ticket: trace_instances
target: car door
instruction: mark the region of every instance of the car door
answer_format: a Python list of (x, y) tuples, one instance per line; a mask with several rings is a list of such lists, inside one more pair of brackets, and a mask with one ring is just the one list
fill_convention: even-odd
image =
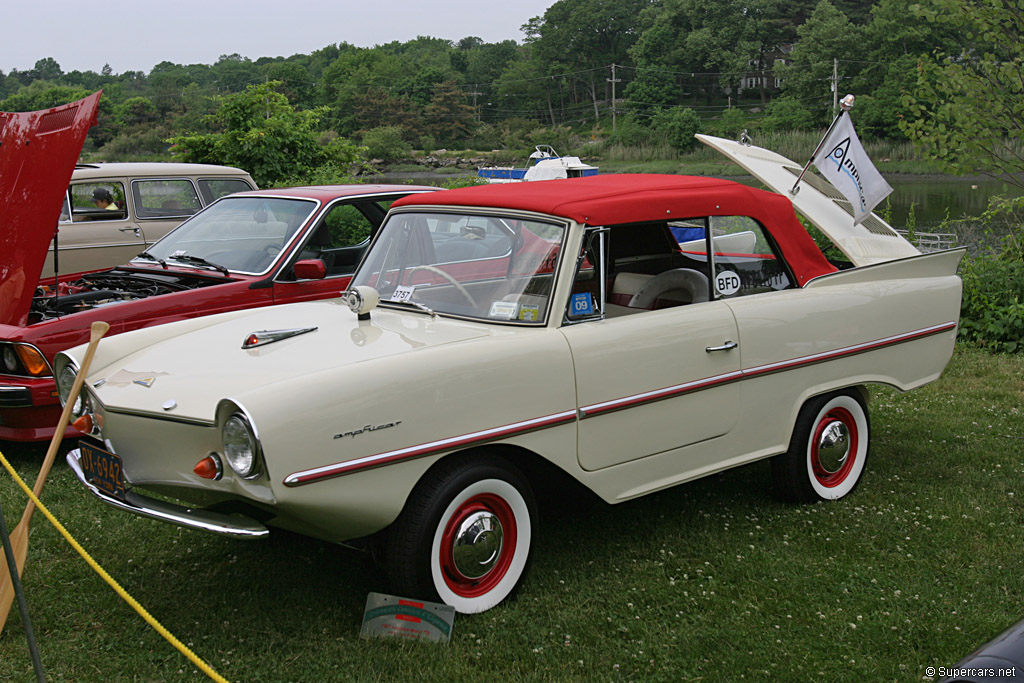
[[(141, 226), (129, 210), (125, 179), (94, 179), (72, 183), (69, 187), (69, 210), (61, 215), (55, 242), (59, 249), (57, 264), (61, 273), (73, 273), (113, 266), (126, 262), (145, 248), (145, 239)], [(45, 277), (54, 275), (54, 243), (52, 243), (41, 275)], [(105, 207), (98, 207), (94, 197), (109, 197), (113, 200)]]
[(622, 275), (587, 278), (582, 270), (590, 263), (600, 263), (600, 272), (607, 273), (609, 259), (594, 249), (581, 260), (562, 331), (571, 350), (576, 378), (578, 422), (578, 459), (582, 469), (593, 471), (702, 442), (727, 434), (737, 422), (739, 361), (737, 328), (733, 313), (723, 301), (698, 301), (659, 310), (634, 309), (609, 303), (611, 296), (603, 285)]

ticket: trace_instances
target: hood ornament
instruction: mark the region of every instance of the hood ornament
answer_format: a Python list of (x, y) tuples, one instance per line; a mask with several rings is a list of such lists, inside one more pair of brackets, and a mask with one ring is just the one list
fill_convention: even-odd
[(311, 332), (315, 331), (319, 328), (313, 325), (313, 327), (255, 331), (249, 334), (243, 342), (241, 349), (249, 349), (269, 344), (278, 341)]

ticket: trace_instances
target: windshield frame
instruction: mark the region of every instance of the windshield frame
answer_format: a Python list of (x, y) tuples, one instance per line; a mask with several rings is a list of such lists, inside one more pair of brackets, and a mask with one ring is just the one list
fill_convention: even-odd
[[(167, 240), (175, 238), (180, 231), (189, 229), (190, 224), (203, 220), (207, 213), (214, 210), (224, 202), (234, 203), (247, 200), (279, 200), (304, 202), (310, 204), (312, 208), (284, 243), (265, 268), (259, 271), (249, 270), (224, 264), (229, 272), (254, 276), (263, 276), (275, 270), (285, 256), (291, 252), (293, 246), (305, 233), (311, 221), (319, 215), (324, 204), (322, 200), (312, 197), (296, 195), (246, 193), (224, 195), (191, 216), (161, 238), (146, 247), (144, 252), (152, 253), (153, 249)], [(185, 261), (180, 261), (165, 255), (164, 260), (177, 267), (204, 269), (204, 267), (189, 264)], [(129, 262), (134, 265), (152, 264), (152, 260), (135, 257)], [(209, 260), (218, 263), (216, 257)]]
[[(410, 205), (391, 210), (376, 233), (352, 276), (350, 288), (359, 284), (364, 271), (369, 267), (370, 257), (387, 231), (389, 223), (400, 216), (412, 214), (437, 214), (505, 220), (522, 221), (544, 224), (561, 230), (561, 238), (551, 244), (556, 247), (555, 261), (550, 270), (551, 283), (548, 292), (548, 303), (542, 316), (536, 321), (497, 318), (449, 311), (426, 304), (430, 311), (429, 315), (482, 323), (523, 327), (546, 327), (551, 320), (558, 320), (560, 316), (551, 311), (560, 308), (553, 303), (559, 288), (559, 274), (563, 267), (564, 255), (572, 233), (574, 222), (562, 217), (521, 210), (470, 206), (420, 206)], [(515, 244), (503, 255), (482, 257), (477, 259), (438, 262), (437, 265), (448, 266), (466, 263), (495, 261), (512, 257)], [(393, 310), (411, 311), (418, 315), (427, 311), (417, 311), (403, 301), (386, 298), (382, 295), (378, 305)], [(483, 278), (479, 281), (496, 280), (503, 278)], [(535, 269), (534, 276), (541, 274)], [(373, 274), (369, 273), (366, 278), (372, 278)], [(537, 234), (538, 239), (545, 239)]]

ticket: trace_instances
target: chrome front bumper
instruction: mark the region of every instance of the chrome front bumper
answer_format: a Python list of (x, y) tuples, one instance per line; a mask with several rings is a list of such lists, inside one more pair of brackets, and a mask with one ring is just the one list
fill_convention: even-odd
[(229, 515), (201, 509), (193, 509), (144, 496), (133, 491), (126, 489), (124, 502), (102, 491), (87, 480), (79, 462), (81, 455), (78, 448), (67, 454), (66, 459), (69, 466), (83, 486), (94, 496), (103, 502), (114, 507), (134, 514), (167, 522), (183, 527), (201, 530), (248, 540), (263, 538), (269, 535), (267, 527), (254, 520), (239, 516)]

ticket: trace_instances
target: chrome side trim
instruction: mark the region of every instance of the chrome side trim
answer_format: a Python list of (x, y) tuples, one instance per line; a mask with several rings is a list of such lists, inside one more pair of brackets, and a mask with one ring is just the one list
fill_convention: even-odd
[(346, 474), (352, 471), (388, 464), (394, 461), (417, 458), (456, 448), (477, 445), (502, 438), (506, 438), (575, 421), (577, 416), (577, 411), (572, 410), (550, 415), (428, 443), (293, 473), (287, 476), (283, 482), (286, 486), (292, 487), (299, 486)]
[(214, 428), (217, 424), (213, 421), (196, 418), (173, 416), (146, 411), (142, 411), (108, 406), (104, 405), (104, 410), (109, 413), (114, 413), (124, 415), (149, 419), (161, 420), (198, 426)]
[(293, 487), (313, 483), (359, 470), (438, 453), (457, 448), (463, 448), (563, 424), (577, 419), (582, 420), (619, 410), (626, 409), (776, 372), (781, 372), (855, 355), (956, 329), (957, 322), (949, 322), (838, 349), (722, 374), (650, 391), (580, 407), (576, 410), (566, 411), (525, 421), (419, 445), (373, 455), (293, 473), (287, 476), (283, 482), (286, 486)]
[(229, 536), (244, 540), (264, 538), (269, 535), (269, 530), (263, 524), (244, 517), (223, 514), (200, 509), (193, 509), (144, 496), (133, 491), (126, 491), (124, 502), (103, 492), (86, 480), (84, 473), (79, 463), (81, 450), (75, 449), (67, 454), (66, 461), (82, 485), (94, 496), (106, 504), (124, 511), (180, 526)]

